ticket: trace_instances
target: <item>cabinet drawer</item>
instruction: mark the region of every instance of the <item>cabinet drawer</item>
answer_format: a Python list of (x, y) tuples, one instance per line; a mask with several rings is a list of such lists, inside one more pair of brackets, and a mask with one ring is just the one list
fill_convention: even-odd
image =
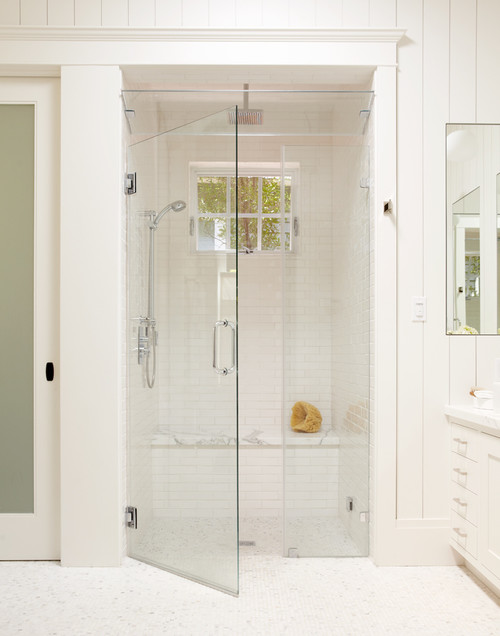
[(472, 492), (452, 481), (451, 488), (451, 509), (459, 515), (471, 523), (476, 527), (478, 524), (478, 496)]
[(451, 532), (452, 546), (454, 542), (469, 553), (475, 558), (477, 558), (477, 528), (467, 521), (462, 517), (453, 511), (451, 513)]
[(478, 461), (479, 457), (480, 434), (478, 431), (453, 423), (452, 422), (451, 431), (451, 447), (452, 451), (460, 455), (468, 458), (474, 461)]
[(477, 494), (479, 493), (479, 464), (453, 452), (451, 454), (451, 477), (452, 481), (469, 490)]

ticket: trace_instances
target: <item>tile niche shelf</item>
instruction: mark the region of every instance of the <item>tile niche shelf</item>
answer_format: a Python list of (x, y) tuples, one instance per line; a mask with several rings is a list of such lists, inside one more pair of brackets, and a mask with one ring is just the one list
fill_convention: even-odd
[(451, 510), (450, 543), (454, 549), (462, 555), (468, 565), (496, 594), (500, 596), (500, 507), (498, 503), (500, 499), (500, 414), (471, 407), (451, 406), (445, 406), (445, 412), (450, 423), (451, 441), (451, 485), (450, 496)]

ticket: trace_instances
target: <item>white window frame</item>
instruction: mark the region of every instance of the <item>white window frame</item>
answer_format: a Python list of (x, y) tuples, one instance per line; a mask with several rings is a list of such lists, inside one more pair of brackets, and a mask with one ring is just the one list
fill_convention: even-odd
[[(299, 164), (295, 162), (286, 164), (286, 169), (281, 162), (239, 162), (238, 167), (238, 177), (250, 176), (262, 178), (269, 177), (291, 178), (291, 203), (289, 212), (286, 216), (282, 213), (284, 190), (281, 194), (280, 213), (275, 215), (263, 214), (261, 190), (259, 187), (258, 212), (251, 214), (238, 214), (238, 219), (245, 218), (257, 219), (257, 247), (252, 253), (271, 255), (281, 252), (282, 248), (274, 250), (262, 250), (262, 222), (264, 218), (272, 218), (280, 220), (290, 218), (290, 248), (286, 250), (287, 253), (295, 251), (296, 239), (294, 232), (294, 226), (297, 217), (296, 204), (299, 185)], [(235, 166), (233, 162), (191, 162), (190, 167), (190, 209), (192, 213), (190, 219), (192, 240), (192, 250), (199, 254), (228, 253), (235, 253), (234, 249), (199, 250), (199, 229), (198, 218), (206, 218), (206, 214), (200, 214), (198, 207), (198, 193), (197, 186), (199, 177), (207, 176), (222, 177), (235, 177)], [(226, 213), (228, 221), (236, 216), (231, 212), (230, 189), (227, 187), (226, 200)], [(230, 224), (229, 221), (226, 225), (226, 245), (230, 245)], [(240, 254), (246, 253), (240, 250)]]

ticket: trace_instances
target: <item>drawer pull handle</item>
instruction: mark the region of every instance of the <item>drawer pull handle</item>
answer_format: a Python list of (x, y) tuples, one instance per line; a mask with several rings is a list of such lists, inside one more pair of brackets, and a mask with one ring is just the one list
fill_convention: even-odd
[(468, 505), (467, 502), (463, 502), (457, 497), (458, 498), (453, 498), (453, 502), (454, 500), (458, 505), (462, 506), (466, 506)]
[(462, 530), (459, 528), (453, 528), (453, 531), (459, 535), (460, 537), (465, 538), (467, 537), (467, 533)]
[(461, 476), (465, 476), (467, 475), (467, 471), (463, 471), (462, 469), (458, 468), (453, 468), (453, 471), (458, 473)]
[(467, 453), (468, 445), (467, 447), (468, 442), (459, 438), (453, 438), (453, 441), (456, 442), (457, 446), (456, 448), (457, 452), (461, 455), (467, 455)]

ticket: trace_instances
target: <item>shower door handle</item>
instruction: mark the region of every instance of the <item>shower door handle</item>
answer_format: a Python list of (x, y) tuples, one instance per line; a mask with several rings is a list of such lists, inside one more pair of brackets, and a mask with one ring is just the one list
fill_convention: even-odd
[(227, 370), (228, 375), (232, 373), (236, 370), (236, 327), (234, 323), (230, 321), (226, 321), (228, 326), (232, 329), (232, 362), (231, 366)]
[[(226, 375), (233, 373), (236, 368), (236, 329), (235, 324), (227, 320), (219, 320), (215, 322), (213, 330), (213, 367), (217, 374)], [(219, 327), (229, 327), (232, 329), (232, 365), (228, 368), (219, 366), (218, 355), (218, 347), (219, 343), (218, 334)]]

